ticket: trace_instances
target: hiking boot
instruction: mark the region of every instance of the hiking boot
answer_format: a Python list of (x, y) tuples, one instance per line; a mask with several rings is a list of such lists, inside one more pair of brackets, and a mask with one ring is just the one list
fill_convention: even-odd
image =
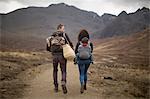
[(64, 94), (67, 94), (67, 90), (66, 85), (62, 85), (62, 89)]
[(86, 83), (84, 86), (84, 90), (87, 90)]
[(82, 93), (80, 94), (84, 93), (84, 85), (81, 85), (80, 93)]
[(54, 90), (57, 94), (58, 91), (58, 87), (55, 87)]

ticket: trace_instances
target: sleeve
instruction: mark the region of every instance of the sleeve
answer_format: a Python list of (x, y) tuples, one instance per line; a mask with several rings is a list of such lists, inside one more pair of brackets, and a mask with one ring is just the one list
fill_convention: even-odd
[(50, 48), (51, 50), (51, 45), (50, 41), (51, 37), (48, 37), (46, 40), (46, 50), (51, 52), (51, 51)]
[(75, 49), (73, 47), (73, 44), (66, 33), (65, 34), (66, 38), (69, 43), (69, 45), (73, 48), (71, 49)]
[(76, 55), (78, 52), (78, 48), (80, 44), (79, 41), (76, 45), (75, 52)]
[(48, 46), (49, 48), (50, 46), (50, 39), (52, 38), (48, 37), (46, 40), (46, 42)]
[(92, 53), (93, 51), (93, 44), (94, 43), (90, 42), (91, 50)]

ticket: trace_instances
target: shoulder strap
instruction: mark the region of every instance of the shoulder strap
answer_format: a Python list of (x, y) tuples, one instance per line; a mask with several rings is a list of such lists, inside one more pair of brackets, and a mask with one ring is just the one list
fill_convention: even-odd
[(89, 41), (88, 41), (88, 42), (89, 47), (91, 42)]
[(67, 44), (69, 44), (69, 42), (67, 38), (65, 33), (63, 33), (63, 36), (66, 40)]
[(79, 45), (82, 45), (82, 43), (83, 42), (79, 41)]
[(90, 46), (91, 42), (89, 41), (88, 40), (88, 45), (91, 50), (91, 44)]

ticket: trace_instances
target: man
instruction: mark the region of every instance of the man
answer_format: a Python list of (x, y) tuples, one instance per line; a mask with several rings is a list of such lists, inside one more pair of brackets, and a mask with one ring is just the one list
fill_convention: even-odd
[(61, 73), (62, 75), (61, 84), (64, 95), (65, 94), (67, 93), (66, 82), (66, 73), (67, 75), (66, 69), (67, 61), (64, 57), (63, 54), (63, 50), (62, 45), (67, 44), (65, 43), (69, 42), (69, 44), (73, 49), (73, 45), (68, 36), (65, 32), (64, 34), (65, 30), (65, 29), (64, 25), (60, 24), (57, 27), (57, 31), (52, 34), (51, 36), (46, 39), (47, 41), (47, 46), (49, 51), (52, 52), (53, 60), (53, 77), (54, 83), (55, 89), (54, 87), (55, 92), (58, 92), (58, 82), (57, 78), (58, 78), (57, 74), (58, 70), (58, 64), (60, 64)]

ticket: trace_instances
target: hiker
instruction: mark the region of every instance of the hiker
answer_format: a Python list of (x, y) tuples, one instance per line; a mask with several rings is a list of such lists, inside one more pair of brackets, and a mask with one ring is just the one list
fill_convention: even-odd
[(67, 71), (66, 70), (67, 60), (64, 58), (63, 53), (63, 49), (62, 45), (66, 44), (68, 42), (72, 49), (73, 49), (73, 45), (68, 36), (65, 32), (64, 34), (65, 30), (65, 28), (63, 24), (59, 24), (57, 27), (57, 31), (52, 34), (51, 36), (46, 39), (47, 43), (47, 50), (51, 52), (53, 57), (53, 73), (54, 87), (54, 91), (57, 92), (58, 92), (58, 79), (57, 81), (58, 77), (57, 75), (58, 69), (58, 64), (60, 64), (61, 73), (62, 75), (61, 84), (64, 95), (65, 94), (67, 93), (66, 80)]
[(81, 30), (78, 36), (78, 40), (75, 50), (76, 58), (74, 60), (74, 64), (78, 64), (79, 71), (80, 75), (80, 82), (81, 86), (80, 91), (81, 95), (84, 91), (85, 90), (87, 90), (86, 83), (87, 85), (87, 72), (91, 62), (93, 65), (93, 59), (92, 54), (93, 50), (93, 46), (92, 42), (89, 41), (89, 35), (87, 31), (88, 30)]

